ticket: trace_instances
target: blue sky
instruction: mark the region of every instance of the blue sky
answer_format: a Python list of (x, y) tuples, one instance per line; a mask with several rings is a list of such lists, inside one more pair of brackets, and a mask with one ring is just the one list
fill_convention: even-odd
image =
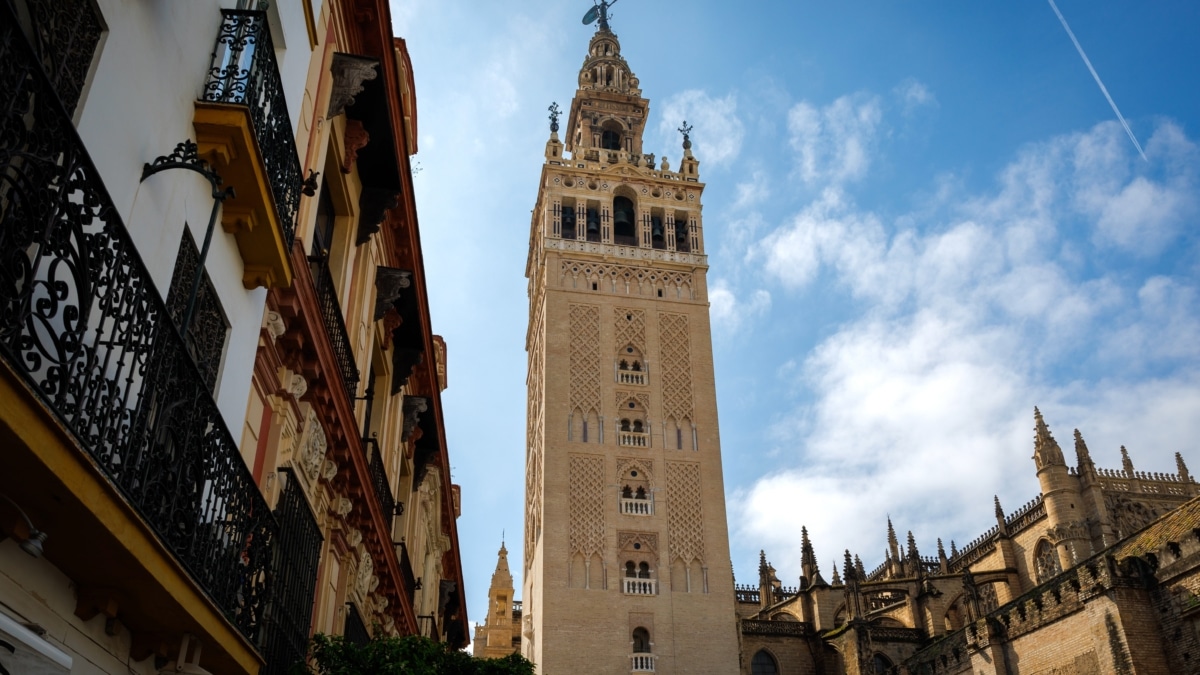
[[(1070, 458), (1073, 428), (1080, 428), (1098, 465), (1119, 469), (1119, 446), (1127, 445), (1138, 470), (1174, 473), (1177, 451), (1200, 473), (1200, 78), (1200, 2), (1056, 0), (1146, 154), (1141, 158), (1049, 5), (1042, 0), (847, 0), (839, 2), (676, 2), (623, 0), (613, 8), (613, 27), (652, 107), (644, 148), (679, 162), (678, 123), (691, 121), (703, 180), (718, 396), (733, 562), (739, 583), (755, 581), (758, 551), (765, 548), (786, 585), (797, 583), (801, 524), (809, 527), (824, 574), (847, 547), (872, 568), (882, 560), (887, 515), (930, 556), (939, 537), (963, 544), (993, 524), (992, 494), (1011, 512), (1039, 492), (1032, 461), (1032, 408), (1037, 404)], [(416, 71), (420, 143), (417, 195), (435, 330), (448, 340), (450, 385), (444, 399), (454, 478), (464, 488), (460, 532), (471, 618), (481, 621), (501, 530), (506, 530), (519, 589), (524, 457), (526, 285), (524, 265), (551, 100), (567, 109), (591, 33), (579, 20), (589, 1), (393, 0), (394, 32), (407, 40)]]

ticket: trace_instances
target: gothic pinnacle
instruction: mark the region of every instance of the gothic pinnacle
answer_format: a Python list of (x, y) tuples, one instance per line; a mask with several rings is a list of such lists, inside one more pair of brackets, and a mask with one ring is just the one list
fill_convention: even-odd
[(832, 585), (842, 585), (843, 582), (839, 574), (836, 560), (835, 559), (833, 566)]
[(1120, 449), (1122, 457), (1122, 463), (1123, 469), (1127, 476), (1133, 477), (1134, 473), (1134, 467), (1126, 447), (1122, 445)]
[(919, 555), (914, 536), (910, 529), (907, 533), (908, 556), (913, 559), (919, 559)]
[(1034, 459), (1039, 470), (1046, 466), (1065, 466), (1061, 449), (1048, 428), (1039, 409), (1035, 405), (1035, 436)]
[(855, 567), (850, 552), (846, 548), (844, 555), (844, 576), (847, 582), (855, 579)]
[(854, 563), (855, 569), (859, 579), (864, 580), (866, 579), (866, 576), (864, 567), (860, 557), (856, 554), (854, 557)]
[(1091, 471), (1094, 467), (1089, 450), (1079, 430), (1075, 428), (1074, 432), (1075, 448), (1077, 459), (1078, 470), (1081, 474), (1087, 471)]
[(994, 495), (994, 508), (995, 514), (998, 520), (1004, 520), (1004, 512), (1000, 502), (998, 498), (998, 495)]
[(1176, 452), (1175, 455), (1178, 473), (1180, 478), (1183, 482), (1190, 482), (1190, 477), (1188, 469), (1180, 452)]

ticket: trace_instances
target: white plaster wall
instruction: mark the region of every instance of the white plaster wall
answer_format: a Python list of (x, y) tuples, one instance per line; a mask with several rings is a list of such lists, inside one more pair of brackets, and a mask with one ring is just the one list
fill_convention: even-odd
[(73, 614), (76, 602), (75, 590), (70, 580), (55, 567), (43, 559), (35, 559), (21, 550), (12, 538), (0, 542), (0, 610), (19, 622), (36, 624), (45, 630), (44, 640), (72, 657), (71, 675), (154, 675), (153, 658), (138, 662), (130, 661), (130, 633), (122, 628), (115, 637), (105, 634), (105, 619), (101, 614), (85, 623)]
[[(194, 103), (201, 95), (221, 21), (220, 8), (236, 6), (236, 0), (189, 0), (185, 2), (147, 2), (140, 0), (97, 0), (108, 30), (78, 116), (80, 134), (161, 295), (166, 296), (184, 223), (188, 224), (198, 247), (202, 245), (213, 202), (210, 185), (199, 175), (183, 170), (167, 171), (139, 184), (143, 164), (169, 152), (181, 141), (196, 138), (193, 127)], [(243, 423), (266, 294), (266, 289), (245, 290), (242, 285), (243, 264), (233, 236), (225, 233), (218, 224), (206, 266), (231, 326), (216, 402), (231, 431), (239, 429)], [(276, 34), (289, 49), (277, 51), (294, 130), (301, 105), (310, 50), (301, 0), (281, 0), (275, 12)]]

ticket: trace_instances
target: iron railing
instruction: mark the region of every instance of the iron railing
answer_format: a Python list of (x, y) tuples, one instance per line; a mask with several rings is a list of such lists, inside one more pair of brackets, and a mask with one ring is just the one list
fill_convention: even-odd
[(370, 634), (355, 604), (353, 603), (347, 603), (347, 616), (343, 632), (344, 638), (353, 644), (360, 645), (365, 645), (370, 642), (371, 638)]
[(333, 351), (338, 363), (340, 374), (348, 396), (353, 403), (355, 399), (360, 376), (354, 358), (350, 340), (341, 310), (336, 287), (327, 264), (320, 263), (312, 265), (314, 286), (324, 325)]
[(20, 375), (118, 489), (223, 613), (250, 640), (256, 643), (272, 581), (268, 573), (279, 527), (262, 497), (204, 381), (174, 324), (63, 104), (22, 32), (8, 2), (0, 2), (0, 123), (0, 356)]
[(27, 12), (30, 31), (27, 35), (38, 59), (69, 115), (74, 114), (104, 28), (100, 18), (89, 0), (0, 0), (13, 3)]
[(266, 12), (255, 10), (222, 9), (223, 20), (214, 49), (208, 76), (202, 97), (204, 101), (242, 105), (248, 108), (253, 126), (254, 136), (267, 173), (276, 211), (288, 250), (292, 246), (303, 178), (290, 117), (287, 108)]
[(417, 582), (408, 552), (406, 544), (402, 542), (399, 545), (398, 560), (407, 596), (411, 601), (417, 588)]
[(323, 539), (320, 528), (292, 470), (285, 468), (280, 470), (280, 475), (286, 482), (274, 512), (280, 524), (278, 544), (274, 550), (272, 574), (276, 582), (265, 619), (264, 656), (266, 663), (262, 671), (262, 675), (284, 675), (296, 664), (304, 661), (307, 653), (309, 626), (312, 614), (320, 552)]
[(389, 531), (389, 537), (395, 510), (395, 502), (385, 468), (379, 443), (375, 438), (364, 439), (364, 447), (370, 455), (368, 462), (368, 469), (373, 487), (382, 509)]

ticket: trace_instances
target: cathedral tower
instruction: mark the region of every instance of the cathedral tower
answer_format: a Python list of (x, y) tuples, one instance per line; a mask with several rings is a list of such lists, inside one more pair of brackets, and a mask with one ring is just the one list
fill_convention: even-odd
[(683, 156), (677, 170), (642, 149), (649, 107), (600, 6), (602, 23), (590, 42), (560, 142), (556, 105), (533, 219), (526, 275), (529, 280), (527, 459), (522, 646), (541, 674), (658, 672), (695, 675), (738, 672), (737, 641), (716, 406), (701, 209), (702, 185), (685, 126)]

